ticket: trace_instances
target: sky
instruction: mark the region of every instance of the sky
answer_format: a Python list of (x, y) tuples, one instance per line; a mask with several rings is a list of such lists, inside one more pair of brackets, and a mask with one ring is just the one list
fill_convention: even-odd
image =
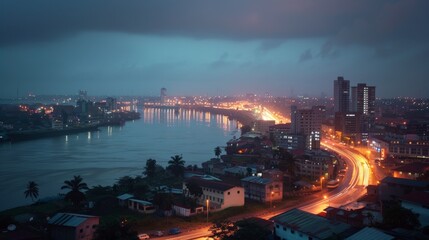
[(429, 0), (362, 0), (358, 1), (342, 0), (263, 0), (123, 0), (76, 0), (72, 1), (58, 0), (0, 0), (0, 98), (14, 98), (31, 94), (77, 94), (79, 89), (87, 90), (89, 95), (120, 95), (153, 96), (158, 95), (162, 87), (167, 88), (167, 95), (233, 95), (251, 93), (284, 96), (306, 95), (310, 96), (333, 95), (333, 80), (340, 76), (351, 81), (352, 86), (362, 82), (376, 87), (376, 97), (429, 97)]

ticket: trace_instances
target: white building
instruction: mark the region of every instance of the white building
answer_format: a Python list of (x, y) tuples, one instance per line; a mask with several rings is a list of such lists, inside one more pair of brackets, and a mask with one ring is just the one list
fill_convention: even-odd
[[(244, 206), (244, 187), (236, 186), (219, 181), (215, 181), (203, 180), (199, 178), (191, 178), (190, 182), (195, 179), (200, 186), (201, 186), (203, 193), (197, 201), (197, 203), (204, 206), (208, 205), (210, 210), (216, 211), (225, 209), (231, 207)], [(185, 195), (189, 195), (189, 191), (186, 186), (186, 182), (183, 185)]]
[(156, 210), (153, 204), (150, 202), (142, 200), (135, 199), (131, 198), (133, 199), (128, 199), (128, 208), (134, 211), (147, 214), (154, 213)]

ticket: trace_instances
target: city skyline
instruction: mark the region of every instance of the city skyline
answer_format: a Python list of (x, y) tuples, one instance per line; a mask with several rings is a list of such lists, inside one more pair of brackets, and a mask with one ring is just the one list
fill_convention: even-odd
[(354, 86), (361, 82), (377, 88), (377, 97), (385, 98), (401, 96), (427, 97), (429, 71), (425, 65), (429, 58), (429, 31), (425, 25), (429, 21), (429, 17), (426, 13), (429, 3), (425, 1), (332, 1), (327, 2), (307, 1), (272, 1), (268, 2), (248, 1), (221, 2), (217, 1), (200, 2), (196, 1), (166, 2), (152, 1), (130, 1), (124, 4), (113, 1), (96, 1), (76, 3), (38, 1), (30, 2), (3, 1), (1, 14), (0, 43), (0, 98), (12, 98), (29, 94), (72, 94), (83, 88), (93, 95), (116, 95), (157, 96), (161, 87), (169, 89), (168, 95), (233, 95), (249, 93), (263, 94), (267, 92), (275, 96), (319, 95), (333, 96), (331, 82), (341, 75)]

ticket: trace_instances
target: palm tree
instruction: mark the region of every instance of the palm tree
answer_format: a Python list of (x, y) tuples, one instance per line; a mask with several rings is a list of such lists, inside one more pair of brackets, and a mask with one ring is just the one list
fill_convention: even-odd
[(176, 156), (172, 156), (170, 161), (167, 163), (169, 164), (168, 168), (176, 177), (183, 176), (184, 171), (185, 167), (184, 168), (185, 162), (186, 161), (182, 160), (182, 155), (174, 155)]
[(155, 176), (156, 172), (156, 160), (152, 159), (147, 159), (144, 173), (147, 177), (151, 179), (152, 178)]
[(219, 157), (222, 152), (221, 148), (218, 146), (214, 149), (214, 150), (215, 155), (218, 159)]
[(66, 194), (65, 198), (66, 200), (70, 200), (73, 204), (74, 206), (78, 206), (84, 199), (85, 201), (85, 196), (83, 192), (80, 191), (83, 190), (87, 190), (88, 188), (87, 184), (81, 181), (83, 180), (81, 176), (79, 175), (74, 177), (72, 180), (68, 180), (64, 181), (65, 186), (64, 184), (61, 188), (62, 189), (70, 189), (70, 191)]
[(26, 198), (30, 197), (33, 202), (34, 202), (34, 200), (38, 198), (39, 192), (38, 184), (37, 183), (33, 181), (29, 181), (27, 185), (27, 189), (24, 193)]

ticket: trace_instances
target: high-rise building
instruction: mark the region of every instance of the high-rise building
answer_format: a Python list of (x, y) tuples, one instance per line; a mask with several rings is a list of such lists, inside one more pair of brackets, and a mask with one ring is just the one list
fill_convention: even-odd
[(334, 112), (341, 112), (345, 113), (349, 111), (349, 107), (350, 89), (350, 81), (348, 80), (344, 80), (344, 78), (340, 76), (335, 80), (334, 81)]
[(320, 135), (322, 122), (324, 119), (326, 110), (324, 106), (314, 106), (310, 109), (299, 109), (295, 106), (291, 106), (291, 134), (298, 134), (305, 135), (306, 139), (307, 139), (306, 144), (307, 149), (316, 149), (320, 148)]
[(351, 110), (358, 113), (362, 114), (366, 116), (374, 116), (375, 114), (375, 86), (368, 86), (364, 83), (360, 83), (356, 86), (351, 88), (352, 97), (351, 106)]
[(165, 88), (161, 88), (160, 95), (160, 101), (161, 103), (165, 103), (166, 102), (167, 94), (167, 89)]
[(87, 91), (83, 90), (79, 90), (79, 99), (82, 100), (87, 100)]

